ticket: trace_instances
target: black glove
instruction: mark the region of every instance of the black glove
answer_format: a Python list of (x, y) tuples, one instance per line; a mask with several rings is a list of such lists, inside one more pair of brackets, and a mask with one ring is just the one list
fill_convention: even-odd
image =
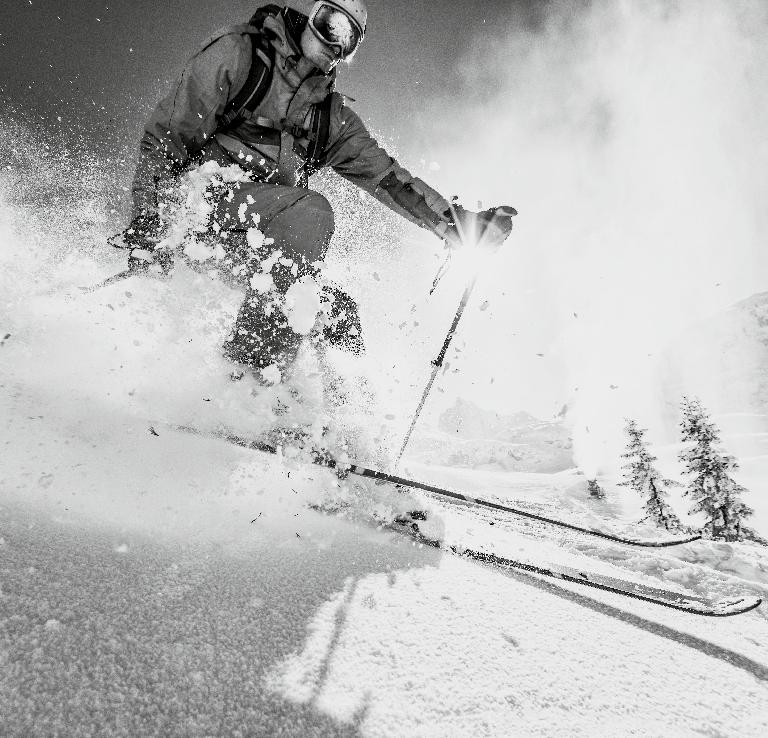
[(497, 250), (510, 234), (513, 227), (512, 218), (517, 215), (516, 209), (510, 206), (501, 206), (488, 209), (479, 213), (467, 210), (460, 206), (454, 206), (445, 214), (449, 219), (449, 227), (444, 236), (448, 248), (460, 248), (468, 244), (473, 243), (480, 248), (493, 251)]
[(137, 271), (147, 271), (153, 266), (157, 266), (163, 275), (168, 274), (172, 266), (172, 254), (166, 249), (157, 249), (157, 244), (160, 239), (160, 220), (158, 214), (141, 214), (133, 219), (128, 227), (119, 235), (120, 247), (129, 249), (128, 264), (130, 270)]

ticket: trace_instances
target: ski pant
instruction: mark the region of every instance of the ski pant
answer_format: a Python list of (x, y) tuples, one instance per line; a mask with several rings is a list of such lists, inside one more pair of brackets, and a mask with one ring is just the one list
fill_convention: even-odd
[[(245, 299), (239, 310), (231, 339), (225, 345), (225, 353), (231, 360), (260, 369), (276, 363), (283, 372), (293, 361), (303, 338), (289, 326), (281, 308), (285, 294), (296, 281), (307, 275), (316, 276), (314, 263), (323, 260), (334, 231), (334, 216), (329, 202), (321, 195), (310, 190), (260, 183), (241, 183), (232, 196), (222, 197), (216, 205), (213, 220), (227, 236), (220, 241), (226, 254), (225, 265), (219, 270), (227, 273), (227, 278), (246, 287)], [(275, 262), (270, 272), (275, 288), (272, 294), (259, 292), (251, 286), (251, 279), (261, 268), (261, 262), (279, 250), (282, 258)], [(257, 226), (272, 243), (253, 249), (247, 240), (247, 229)], [(252, 218), (258, 214), (258, 223)]]
[[(232, 185), (215, 199), (210, 235), (223, 247), (225, 258), (214, 265), (222, 279), (233, 286), (245, 287), (246, 293), (230, 337), (224, 345), (224, 355), (234, 361), (260, 370), (275, 363), (282, 372), (291, 365), (296, 356), (303, 337), (291, 328), (282, 310), (285, 294), (294, 283), (305, 276), (318, 276), (316, 263), (324, 259), (334, 231), (334, 214), (328, 199), (309, 189), (246, 181)], [(323, 289), (323, 299), (331, 304), (329, 317), (319, 337), (332, 344), (355, 353), (363, 352), (362, 333), (356, 304), (346, 293), (334, 287)], [(252, 286), (252, 277), (261, 271), (263, 262), (277, 251), (281, 251), (281, 260), (277, 260), (269, 272), (276, 287), (272, 293), (261, 293)], [(254, 249), (247, 241), (247, 230), (256, 226), (270, 242)], [(220, 159), (215, 147), (206, 153), (206, 159)], [(222, 165), (233, 163), (222, 159)], [(211, 268), (208, 261), (204, 268)]]

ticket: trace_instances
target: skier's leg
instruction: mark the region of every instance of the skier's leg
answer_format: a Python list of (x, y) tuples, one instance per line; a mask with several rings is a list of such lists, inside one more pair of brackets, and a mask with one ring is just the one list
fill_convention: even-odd
[(230, 196), (221, 197), (215, 209), (214, 220), (219, 227), (228, 231), (245, 231), (257, 224), (252, 216), (259, 215), (258, 228), (269, 238), (274, 239), (274, 244), (267, 247), (267, 251), (280, 250), (283, 256), (295, 260), (299, 265), (299, 276), (308, 272), (312, 262), (323, 260), (334, 231), (334, 217), (332, 207), (326, 198), (312, 190), (261, 183), (242, 183)]
[[(334, 221), (332, 208), (324, 197), (308, 190), (256, 183), (241, 186), (230, 200), (223, 198), (217, 207), (215, 216), (217, 223), (229, 232), (227, 251), (233, 253), (233, 260), (246, 266), (245, 276), (248, 286), (245, 300), (239, 311), (232, 337), (224, 346), (226, 356), (238, 362), (260, 369), (276, 364), (282, 373), (293, 363), (303, 337), (291, 328), (283, 311), (285, 293), (299, 278), (317, 273), (314, 264), (324, 258), (333, 233)], [(263, 293), (254, 288), (250, 280), (261, 267), (261, 262), (279, 249), (282, 260), (275, 261), (270, 273), (275, 286), (274, 294)], [(259, 248), (254, 255), (247, 245), (246, 229), (255, 225), (252, 215), (259, 215), (258, 227), (273, 243)]]

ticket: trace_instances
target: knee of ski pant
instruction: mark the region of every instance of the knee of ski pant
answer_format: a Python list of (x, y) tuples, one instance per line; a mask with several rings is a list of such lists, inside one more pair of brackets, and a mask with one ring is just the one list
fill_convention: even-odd
[(289, 231), (296, 231), (304, 236), (300, 245), (301, 252), (308, 263), (324, 259), (327, 250), (335, 229), (335, 218), (333, 209), (329, 201), (323, 195), (310, 190), (290, 209), (295, 211), (288, 226)]
[(325, 232), (332, 236), (335, 225), (335, 221), (334, 212), (330, 202), (324, 195), (312, 190), (307, 190), (305, 196), (298, 200), (295, 206), (306, 210), (312, 211), (321, 222), (324, 227)]

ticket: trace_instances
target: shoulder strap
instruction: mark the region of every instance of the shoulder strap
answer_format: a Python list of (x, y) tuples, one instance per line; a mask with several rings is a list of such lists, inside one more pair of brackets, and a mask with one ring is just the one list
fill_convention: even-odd
[(311, 130), (312, 134), (309, 146), (307, 152), (307, 159), (308, 167), (314, 171), (316, 171), (323, 166), (322, 161), (329, 141), (331, 110), (333, 94), (331, 93), (320, 103), (314, 106), (311, 122)]
[(251, 64), (246, 82), (234, 98), (228, 103), (220, 122), (220, 129), (230, 128), (240, 123), (246, 117), (244, 114), (255, 110), (267, 94), (271, 81), (274, 62), (274, 50), (270, 44), (265, 44), (262, 33), (254, 29), (248, 33), (251, 40), (252, 52)]
[(257, 9), (249, 20), (249, 24), (257, 28), (261, 28), (266, 17), (278, 15), (285, 11), (282, 7), (276, 4), (268, 4)]

